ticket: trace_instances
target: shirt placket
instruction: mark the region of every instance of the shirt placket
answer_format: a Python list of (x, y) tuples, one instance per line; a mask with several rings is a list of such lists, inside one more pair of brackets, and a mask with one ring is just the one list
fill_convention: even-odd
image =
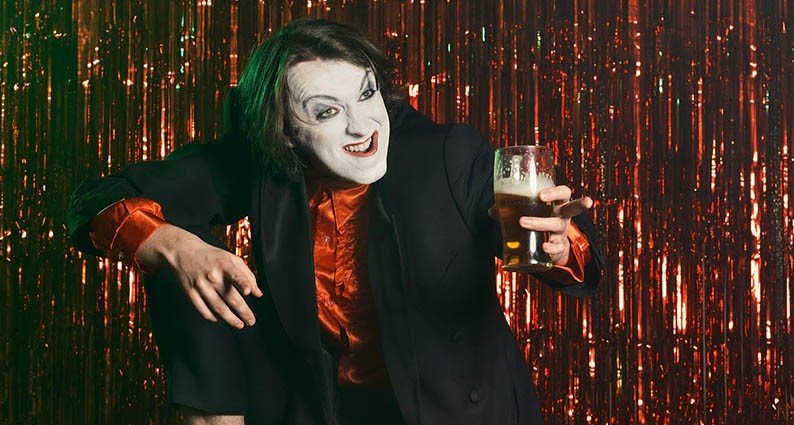
[[(335, 220), (334, 211), (332, 207), (332, 199), (325, 189), (317, 208), (317, 214), (315, 236), (315, 261), (317, 264), (330, 265), (336, 265), (336, 260), (335, 253), (337, 240), (335, 228)], [(327, 309), (334, 309), (335, 303), (333, 289), (329, 284), (322, 279), (318, 278), (318, 301), (324, 305)]]
[(334, 225), (335, 241), (334, 252), (335, 256), (334, 261), (335, 266), (334, 277), (334, 286), (332, 289), (332, 296), (339, 297), (343, 294), (350, 267), (340, 263), (342, 252), (349, 248), (346, 246), (342, 246), (343, 241), (338, 238), (344, 231), (341, 227), (346, 219), (349, 212), (339, 196), (336, 192), (332, 192), (332, 206), (334, 218)]

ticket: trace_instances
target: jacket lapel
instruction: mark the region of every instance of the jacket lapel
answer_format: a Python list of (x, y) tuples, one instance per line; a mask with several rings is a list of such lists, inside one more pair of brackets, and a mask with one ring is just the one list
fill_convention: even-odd
[(320, 337), (316, 301), (312, 248), (311, 228), (305, 184), (303, 177), (294, 180), (263, 176), (260, 180), (259, 197), (252, 218), (252, 227), (257, 233), (251, 236), (259, 239), (254, 254), (261, 265), (278, 314), (286, 333), (306, 357), (313, 358), (320, 348)]
[(373, 184), (370, 194), (370, 214), (367, 245), (369, 278), (372, 297), (378, 322), (384, 358), (392, 387), (395, 393), (406, 423), (417, 423), (419, 414), (417, 401), (420, 391), (416, 377), (416, 360), (414, 324), (407, 301), (405, 279), (401, 248), (399, 242), (398, 225), (386, 199), (383, 183), (379, 181)]

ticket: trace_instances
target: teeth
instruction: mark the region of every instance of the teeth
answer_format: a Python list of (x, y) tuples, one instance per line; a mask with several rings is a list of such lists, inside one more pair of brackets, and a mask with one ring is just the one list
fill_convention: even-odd
[(367, 141), (356, 145), (350, 146), (345, 146), (344, 149), (349, 152), (361, 152), (365, 151), (369, 149), (372, 143), (372, 138), (370, 137)]

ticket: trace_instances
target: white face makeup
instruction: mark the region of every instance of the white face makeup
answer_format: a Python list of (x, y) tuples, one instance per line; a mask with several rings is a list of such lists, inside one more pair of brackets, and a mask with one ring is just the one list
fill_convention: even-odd
[(390, 128), (389, 118), (381, 93), (377, 87), (375, 75), (370, 69), (365, 69), (344, 61), (314, 60), (293, 65), (287, 72), (287, 83), (291, 112), (291, 124), (294, 130), (293, 143), (307, 155), (310, 165), (323, 174), (359, 184), (369, 184), (379, 179), (385, 174)]

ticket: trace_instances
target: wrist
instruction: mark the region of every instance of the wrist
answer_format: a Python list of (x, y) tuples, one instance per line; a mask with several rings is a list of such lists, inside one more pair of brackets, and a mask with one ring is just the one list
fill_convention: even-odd
[(166, 266), (172, 266), (176, 263), (179, 248), (197, 238), (192, 233), (171, 224), (164, 224), (150, 235), (139, 247), (135, 254), (135, 259), (138, 263), (141, 270), (145, 272), (152, 272)]

